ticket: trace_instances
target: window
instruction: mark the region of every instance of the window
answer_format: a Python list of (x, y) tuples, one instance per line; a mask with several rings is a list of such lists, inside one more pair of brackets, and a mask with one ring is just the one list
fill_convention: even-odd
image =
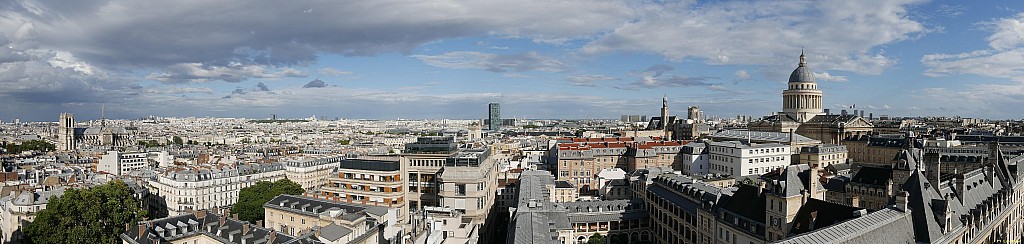
[(466, 184), (463, 184), (459, 183), (461, 184), (456, 184), (456, 195), (458, 195), (462, 196), (466, 194)]

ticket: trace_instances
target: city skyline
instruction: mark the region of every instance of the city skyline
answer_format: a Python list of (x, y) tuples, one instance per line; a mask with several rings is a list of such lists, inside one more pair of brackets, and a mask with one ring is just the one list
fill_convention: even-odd
[(389, 119), (486, 119), (485, 103), (501, 103), (503, 118), (616, 118), (623, 114), (657, 115), (661, 96), (667, 95), (671, 114), (684, 114), (687, 106), (698, 106), (710, 116), (750, 115), (756, 118), (778, 112), (787, 76), (796, 66), (802, 49), (824, 95), (824, 107), (835, 112), (853, 106), (878, 116), (956, 116), (1020, 120), (1024, 89), (1024, 44), (1024, 4), (1015, 2), (963, 5), (948, 1), (888, 1), (884, 3), (825, 1), (637, 3), (627, 2), (504, 2), (340, 3), (331, 1), (295, 3), (259, 2), (243, 5), (221, 2), (177, 3), (141, 3), (99, 0), (68, 3), (13, 2), (0, 7), (0, 82), (5, 88), (0, 91), (0, 120), (54, 121), (62, 111), (75, 113), (81, 122), (99, 117), (102, 106), (107, 118), (128, 119), (148, 116), (195, 117), (298, 118), (303, 117)]

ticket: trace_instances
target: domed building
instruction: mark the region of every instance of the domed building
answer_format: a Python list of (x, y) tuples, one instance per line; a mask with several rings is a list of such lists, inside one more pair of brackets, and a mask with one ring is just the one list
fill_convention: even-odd
[(846, 114), (834, 115), (824, 113), (823, 100), (823, 92), (817, 89), (817, 85), (814, 73), (807, 64), (805, 54), (801, 51), (798, 66), (791, 74), (787, 84), (787, 89), (782, 92), (782, 111), (747, 124), (750, 131), (783, 132), (795, 132), (801, 135), (818, 140), (824, 143), (838, 144), (841, 140), (870, 135), (873, 125), (867, 120), (855, 114)]

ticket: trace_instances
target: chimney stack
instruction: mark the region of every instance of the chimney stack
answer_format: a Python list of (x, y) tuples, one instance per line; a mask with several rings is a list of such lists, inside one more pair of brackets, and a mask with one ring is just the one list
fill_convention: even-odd
[(812, 198), (818, 198), (817, 196), (818, 192), (817, 188), (820, 183), (820, 177), (818, 174), (818, 168), (814, 166), (812, 166), (809, 170), (809, 174), (808, 179), (809, 183), (808, 186), (811, 197)]
[(896, 209), (901, 211), (906, 212), (908, 207), (908, 201), (909, 193), (906, 191), (899, 191), (896, 195), (895, 205)]
[(139, 223), (138, 226), (138, 235), (140, 238), (141, 239), (144, 235), (147, 230), (148, 229), (146, 224), (144, 223)]

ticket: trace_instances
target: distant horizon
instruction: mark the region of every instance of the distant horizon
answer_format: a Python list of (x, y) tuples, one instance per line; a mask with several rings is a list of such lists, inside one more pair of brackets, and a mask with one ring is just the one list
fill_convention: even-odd
[[(484, 120), (487, 118), (376, 118), (332, 117), (321, 117), (317, 114), (317, 120), (325, 120), (332, 121), (336, 119), (351, 120), (446, 120)], [(899, 118), (923, 118), (927, 117), (934, 118), (970, 118), (997, 121), (1015, 121), (1024, 120), (1024, 118), (1009, 118), (1001, 119), (970, 117), (953, 115), (951, 116), (910, 116), (888, 115), (888, 117)], [(153, 116), (163, 118), (212, 118), (260, 120), (268, 120), (272, 117), (249, 117), (227, 116), (222, 117), (216, 116), (168, 116), (152, 115)], [(600, 118), (596, 117), (588, 118), (529, 118), (525, 117), (511, 118), (506, 117), (502, 119), (548, 120), (621, 120), (621, 115), (614, 118)], [(147, 115), (142, 117), (126, 118), (122, 117), (114, 118), (108, 117), (104, 119), (117, 120), (141, 120), (151, 115)], [(100, 117), (90, 118), (82, 118), (75, 114), (75, 118), (76, 122), (94, 121), (102, 119)], [(278, 116), (277, 120), (300, 120), (309, 119), (309, 116), (303, 117), (284, 117)], [(59, 113), (53, 120), (28, 120), (22, 119), (21, 122), (58, 122)], [(705, 114), (705, 118), (719, 118), (725, 120), (736, 119), (736, 115), (730, 116), (710, 116)], [(627, 114), (628, 115), (634, 115), (647, 116), (648, 118), (661, 116), (659, 115)], [(13, 119), (3, 119), (2, 123), (13, 123)], [(762, 116), (752, 116), (751, 119), (756, 120), (768, 115)], [(680, 114), (670, 113), (672, 115), (686, 117), (685, 113), (681, 115)], [(875, 114), (874, 119), (880, 118), (880, 114)], [(831, 114), (841, 114), (835, 111)], [(864, 119), (868, 117), (866, 112)], [(847, 111), (852, 113), (852, 109)]]

